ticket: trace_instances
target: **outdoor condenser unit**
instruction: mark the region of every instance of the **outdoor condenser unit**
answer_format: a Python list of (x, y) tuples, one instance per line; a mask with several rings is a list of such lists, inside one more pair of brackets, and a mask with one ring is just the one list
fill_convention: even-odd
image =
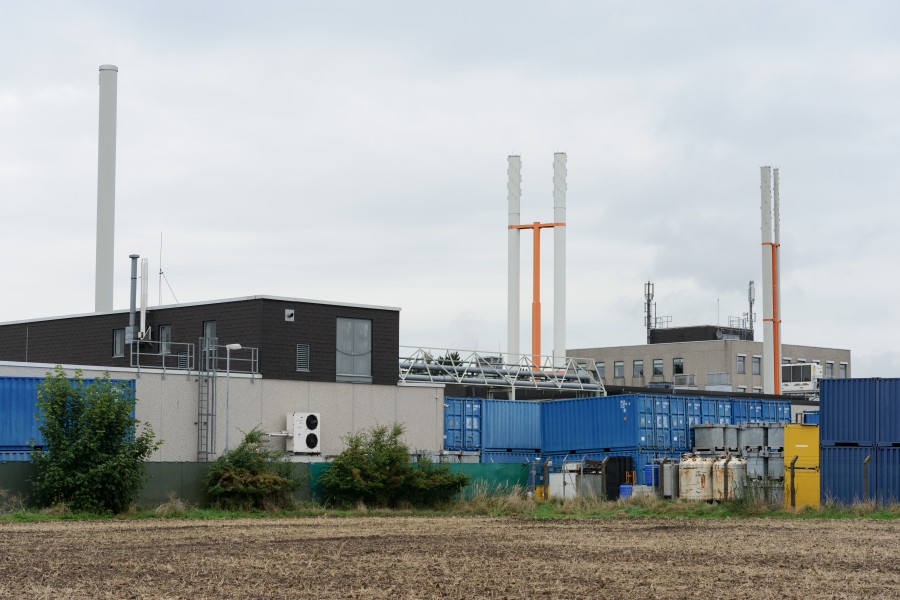
[(288, 414), (287, 418), (288, 426), (288, 430), (292, 432), (292, 437), (288, 437), (287, 448), (288, 452), (299, 453), (321, 453), (321, 422), (319, 413), (313, 413), (298, 412)]

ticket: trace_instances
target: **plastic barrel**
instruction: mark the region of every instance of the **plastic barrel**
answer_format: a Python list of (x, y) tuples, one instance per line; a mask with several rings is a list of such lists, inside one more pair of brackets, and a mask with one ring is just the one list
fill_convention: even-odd
[(633, 486), (630, 484), (621, 484), (619, 490), (619, 497), (623, 499), (625, 498), (629, 498), (632, 496)]
[(659, 482), (659, 464), (652, 463), (650, 464), (646, 464), (644, 468), (644, 477), (645, 485), (651, 485), (658, 488)]

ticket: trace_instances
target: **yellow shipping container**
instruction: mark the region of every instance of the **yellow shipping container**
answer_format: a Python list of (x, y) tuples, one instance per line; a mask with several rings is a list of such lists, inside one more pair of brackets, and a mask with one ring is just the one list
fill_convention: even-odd
[(791, 508), (790, 481), (790, 464), (794, 456), (798, 457), (794, 471), (795, 507), (810, 506), (816, 507), (820, 506), (819, 437), (819, 425), (787, 424), (785, 428), (784, 452), (785, 474), (785, 508)]
[(787, 475), (791, 460), (795, 456), (799, 457), (794, 467), (805, 469), (812, 468), (819, 469), (819, 425), (786, 424), (784, 435), (784, 451), (785, 471)]
[[(794, 486), (796, 495), (795, 500), (795, 506), (799, 508), (805, 506), (820, 507), (820, 473), (817, 467), (816, 469), (795, 469), (794, 476)], [(790, 473), (788, 468), (785, 473), (785, 509), (791, 508), (790, 483)]]

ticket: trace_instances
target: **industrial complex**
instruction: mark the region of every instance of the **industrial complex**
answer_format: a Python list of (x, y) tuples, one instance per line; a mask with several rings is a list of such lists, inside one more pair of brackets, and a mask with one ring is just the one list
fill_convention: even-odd
[[(106, 373), (131, 385), (138, 400), (135, 417), (151, 425), (163, 443), (150, 459), (159, 462), (210, 462), (235, 445), (244, 433), (259, 427), (292, 462), (323, 462), (342, 452), (345, 435), (378, 425), (403, 423), (409, 448), (442, 461), (527, 464), (530, 492), (543, 497), (601, 494), (611, 498), (643, 494), (720, 501), (749, 488), (786, 505), (818, 504), (822, 500), (900, 500), (900, 382), (890, 379), (852, 379), (850, 350), (787, 344), (781, 339), (779, 169), (761, 168), (763, 340), (754, 340), (753, 282), (747, 318), (727, 326), (672, 327), (654, 314), (652, 282), (645, 288), (647, 345), (573, 348), (566, 347), (566, 154), (553, 155), (553, 221), (521, 223), (521, 160), (515, 155), (508, 158), (508, 336), (505, 351), (491, 354), (452, 348), (401, 348), (399, 308), (364, 304), (364, 291), (353, 303), (260, 295), (149, 307), (146, 262), (131, 254), (131, 306), (119, 311), (112, 307), (113, 270), (126, 263), (113, 255), (114, 228), (117, 67), (100, 66), (100, 120), (95, 312), (0, 323), (0, 461), (28, 461), (30, 450), (43, 444), (34, 422), (38, 383), (57, 363), (93, 378)], [(541, 340), (541, 230), (553, 229), (553, 349), (545, 354)], [(519, 341), (521, 231), (531, 231), (533, 260), (530, 349), (523, 352)]]

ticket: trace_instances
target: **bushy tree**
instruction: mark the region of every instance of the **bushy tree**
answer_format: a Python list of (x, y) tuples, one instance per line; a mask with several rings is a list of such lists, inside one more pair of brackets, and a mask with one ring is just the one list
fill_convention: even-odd
[(87, 385), (79, 369), (71, 380), (59, 364), (38, 387), (37, 419), (45, 442), (44, 449), (34, 452), (35, 476), (33, 491), (35, 499), (41, 505), (64, 503), (74, 510), (92, 512), (120, 512), (129, 506), (147, 477), (144, 461), (161, 445), (149, 425), (145, 424), (138, 433), (139, 421), (132, 416), (137, 401), (128, 385), (111, 381), (108, 374)]
[(286, 506), (291, 500), (291, 492), (297, 488), (300, 483), (290, 463), (284, 460), (281, 453), (271, 450), (266, 446), (262, 432), (256, 428), (245, 435), (239, 446), (222, 454), (213, 464), (208, 473), (205, 486), (207, 494), (216, 505), (226, 509), (243, 510), (273, 506)]
[(450, 501), (470, 481), (466, 475), (452, 473), (447, 465), (435, 465), (423, 455), (416, 464), (411, 463), (409, 449), (402, 441), (403, 425), (395, 424), (390, 427), (376, 426), (344, 438), (347, 447), (320, 476), (318, 480), (328, 499), (342, 505), (354, 505), (360, 502), (372, 507), (394, 507), (406, 504), (414, 506), (432, 506)]

